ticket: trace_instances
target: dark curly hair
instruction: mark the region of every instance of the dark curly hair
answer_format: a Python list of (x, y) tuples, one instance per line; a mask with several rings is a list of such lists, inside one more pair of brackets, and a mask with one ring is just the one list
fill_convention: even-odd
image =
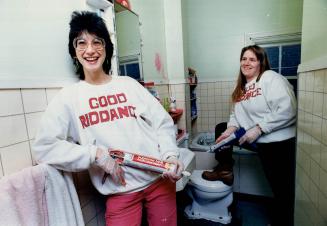
[(75, 49), (73, 45), (73, 41), (76, 37), (80, 36), (82, 32), (87, 32), (101, 38), (105, 39), (105, 45), (106, 57), (104, 62), (102, 66), (104, 70), (104, 72), (108, 74), (111, 68), (111, 60), (113, 53), (113, 45), (111, 41), (109, 33), (105, 23), (103, 19), (93, 12), (83, 11), (79, 12), (75, 10), (72, 14), (70, 23), (69, 42), (68, 46), (69, 50), (69, 53), (73, 60), (74, 65), (76, 70), (76, 74), (78, 74), (80, 79), (83, 80), (85, 79), (84, 71), (82, 66), (76, 58), (76, 54)]

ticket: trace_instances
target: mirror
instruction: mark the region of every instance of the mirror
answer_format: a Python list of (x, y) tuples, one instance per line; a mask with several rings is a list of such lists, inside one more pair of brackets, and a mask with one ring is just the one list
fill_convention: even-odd
[(140, 27), (139, 19), (138, 15), (133, 12), (116, 1), (114, 2), (115, 16), (115, 20), (117, 39), (117, 49), (119, 69), (119, 75), (126, 75), (132, 77), (137, 80), (143, 80), (142, 69), (141, 39), (139, 25)]

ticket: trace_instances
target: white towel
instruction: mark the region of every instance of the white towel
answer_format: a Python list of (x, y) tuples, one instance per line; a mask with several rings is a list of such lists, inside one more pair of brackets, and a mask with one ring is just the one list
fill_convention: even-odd
[(17, 173), (3, 177), (0, 181), (0, 226), (84, 226), (84, 223), (79, 201), (77, 195), (70, 172), (63, 175), (56, 169), (50, 166), (41, 164), (41, 165), (26, 168)]
[(48, 177), (46, 181), (46, 200), (48, 208), (49, 226), (85, 226), (80, 205), (76, 191), (73, 181), (71, 173), (66, 172), (62, 174), (56, 169), (50, 166), (47, 166)]
[(49, 226), (48, 221), (47, 208), (45, 194), (45, 188), (46, 172), (43, 166), (32, 167), (26, 168), (17, 173), (12, 174), (4, 177), (0, 180), (0, 226)]

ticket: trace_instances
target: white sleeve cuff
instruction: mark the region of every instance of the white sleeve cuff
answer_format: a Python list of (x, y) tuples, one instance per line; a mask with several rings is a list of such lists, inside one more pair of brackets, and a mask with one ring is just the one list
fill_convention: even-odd
[(97, 146), (93, 145), (89, 145), (91, 146), (89, 147), (90, 149), (90, 153), (91, 157), (90, 161), (91, 159), (91, 164), (95, 163), (96, 154), (97, 150)]
[(168, 151), (164, 153), (161, 158), (164, 160), (168, 160), (166, 159), (173, 157), (177, 159), (179, 158), (179, 152), (177, 151)]

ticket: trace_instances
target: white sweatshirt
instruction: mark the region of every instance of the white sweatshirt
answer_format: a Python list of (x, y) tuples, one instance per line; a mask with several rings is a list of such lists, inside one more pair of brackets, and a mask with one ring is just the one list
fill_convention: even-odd
[(123, 166), (124, 174), (127, 186), (116, 185), (109, 176), (104, 186), (101, 182), (105, 172), (94, 164), (97, 146), (106, 149), (111, 148), (158, 158), (164, 160), (171, 156), (179, 156), (173, 125), (173, 120), (156, 99), (144, 88), (138, 82), (127, 76), (113, 76), (109, 83), (101, 85), (92, 85), (82, 81), (62, 89), (49, 105), (42, 119), (33, 147), (34, 155), (38, 163), (46, 163), (66, 171), (79, 171), (88, 169), (93, 185), (103, 194), (109, 194), (141, 190), (149, 185), (158, 178), (158, 174)]
[(259, 125), (264, 133), (257, 141), (259, 143), (265, 143), (285, 140), (294, 137), (296, 132), (295, 124), (296, 118), (296, 99), (291, 85), (285, 77), (271, 70), (269, 70), (264, 72), (258, 82), (254, 79), (245, 85), (246, 92), (243, 96), (240, 102), (235, 103), (234, 108), (229, 121), (228, 126), (242, 127), (247, 130), (257, 125)]

